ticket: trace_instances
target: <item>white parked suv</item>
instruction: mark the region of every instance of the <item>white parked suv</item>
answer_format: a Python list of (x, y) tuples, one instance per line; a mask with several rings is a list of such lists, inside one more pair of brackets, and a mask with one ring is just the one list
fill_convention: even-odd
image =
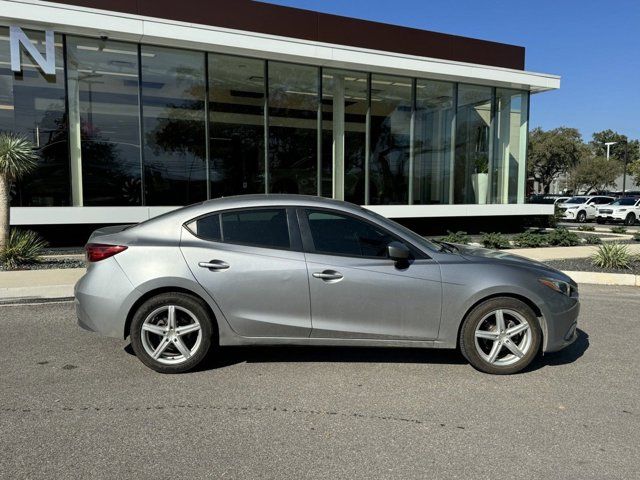
[(576, 196), (572, 197), (558, 206), (563, 219), (576, 221), (582, 223), (596, 218), (597, 208), (612, 203), (615, 199), (614, 197), (606, 196), (583, 196)]
[(640, 197), (624, 197), (626, 198), (621, 198), (608, 205), (599, 208), (596, 217), (597, 223), (605, 223), (609, 221), (615, 222), (620, 221), (625, 223), (625, 225), (634, 225), (637, 220), (640, 219)]

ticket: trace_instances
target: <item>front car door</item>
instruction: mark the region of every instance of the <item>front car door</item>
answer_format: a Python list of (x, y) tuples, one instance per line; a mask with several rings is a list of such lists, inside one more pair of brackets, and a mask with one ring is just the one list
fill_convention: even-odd
[(206, 289), (222, 311), (231, 327), (237, 334), (247, 337), (275, 337), (308, 338), (311, 331), (311, 321), (309, 307), (309, 290), (305, 259), (293, 208), (248, 208), (220, 212), (200, 217), (186, 224), (182, 235), (181, 250), (195, 278)]
[(374, 223), (356, 216), (333, 210), (313, 208), (297, 209), (304, 244), (308, 270), (313, 330), (312, 338), (408, 339), (432, 340), (437, 338), (441, 315), (441, 299), (442, 293), (440, 267), (436, 262), (415, 250), (415, 257), (406, 265), (399, 266), (387, 256), (387, 245), (392, 241), (406, 242)]

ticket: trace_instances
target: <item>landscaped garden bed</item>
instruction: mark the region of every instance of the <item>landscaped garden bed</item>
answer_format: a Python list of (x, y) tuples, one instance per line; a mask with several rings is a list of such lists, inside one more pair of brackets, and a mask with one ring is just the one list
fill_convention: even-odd
[(577, 258), (575, 259), (570, 259), (546, 261), (544, 263), (559, 270), (566, 271), (602, 272), (603, 273), (631, 274), (640, 275), (640, 261), (633, 262), (630, 269), (625, 269), (605, 268), (594, 266), (590, 258)]

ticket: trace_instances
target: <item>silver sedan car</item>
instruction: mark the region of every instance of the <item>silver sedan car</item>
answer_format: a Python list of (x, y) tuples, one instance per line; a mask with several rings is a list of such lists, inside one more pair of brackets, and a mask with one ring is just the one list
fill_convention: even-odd
[(77, 318), (82, 328), (117, 338), (129, 338), (137, 357), (148, 367), (163, 373), (180, 373), (196, 367), (213, 347), (229, 345), (317, 345), (457, 348), (474, 367), (487, 373), (508, 374), (523, 370), (539, 353), (558, 351), (575, 340), (579, 305), (577, 285), (567, 275), (545, 265), (503, 252), (427, 240), (396, 223), (356, 205), (314, 197), (291, 195), (259, 195), (224, 198), (189, 206), (133, 226), (106, 227), (93, 233), (87, 245), (88, 270), (75, 287)]

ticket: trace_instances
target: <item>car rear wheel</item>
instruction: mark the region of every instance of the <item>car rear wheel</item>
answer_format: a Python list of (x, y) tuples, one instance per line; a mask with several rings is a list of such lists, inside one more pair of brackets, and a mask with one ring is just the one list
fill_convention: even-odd
[(193, 369), (205, 358), (211, 346), (213, 329), (212, 320), (204, 303), (195, 297), (182, 293), (175, 292), (161, 294), (151, 298), (140, 306), (133, 317), (130, 331), (131, 343), (136, 356), (147, 366), (160, 373), (181, 373)]
[(626, 224), (624, 225), (630, 226), (634, 225), (636, 221), (636, 218), (634, 214), (633, 213), (629, 213), (626, 217), (624, 223)]
[(585, 223), (587, 219), (587, 216), (585, 211), (582, 211), (578, 212), (576, 219), (578, 223)]
[(465, 320), (460, 333), (460, 348), (463, 355), (477, 370), (493, 374), (512, 374), (520, 371), (529, 365), (539, 352), (542, 336), (541, 330), (536, 315), (530, 307), (517, 299), (506, 297), (497, 297), (484, 302), (473, 309)]

